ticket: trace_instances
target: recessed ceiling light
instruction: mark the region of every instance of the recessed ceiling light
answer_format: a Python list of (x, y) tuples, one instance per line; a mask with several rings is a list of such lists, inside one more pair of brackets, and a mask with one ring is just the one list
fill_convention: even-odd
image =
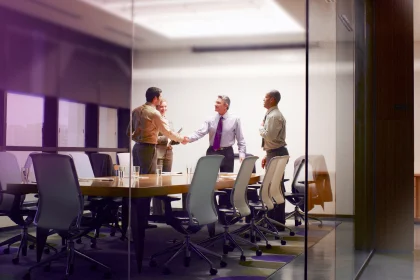
[[(304, 31), (303, 27), (296, 21), (280, 6), (273, 0), (174, 0), (170, 1), (166, 0), (136, 0), (134, 6), (134, 15), (135, 23), (158, 34), (170, 39), (245, 36), (266, 35), (290, 33), (299, 33)], [(131, 12), (132, 4), (116, 0), (104, 2), (100, 0), (84, 0), (87, 2), (101, 4), (97, 6), (107, 9), (125, 17), (131, 20)]]

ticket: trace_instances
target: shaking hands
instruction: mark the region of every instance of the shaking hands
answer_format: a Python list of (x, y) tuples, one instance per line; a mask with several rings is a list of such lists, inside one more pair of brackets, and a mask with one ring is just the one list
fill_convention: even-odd
[(182, 142), (180, 142), (184, 145), (185, 145), (190, 142), (190, 139), (186, 136), (184, 136), (184, 138)]

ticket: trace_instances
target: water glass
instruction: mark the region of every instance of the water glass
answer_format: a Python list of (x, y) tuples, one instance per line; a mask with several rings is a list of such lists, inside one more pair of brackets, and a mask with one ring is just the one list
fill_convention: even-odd
[(193, 174), (194, 172), (194, 165), (193, 164), (189, 164), (188, 166), (187, 164), (186, 170), (187, 174)]
[(140, 166), (133, 166), (132, 171), (132, 177), (137, 178), (139, 178), (140, 172)]
[(125, 166), (119, 166), (119, 176), (122, 180), (124, 178), (125, 174)]
[(29, 168), (27, 168), (23, 167), (22, 169), (21, 167), (21, 173), (22, 183), (25, 184), (29, 183)]
[(156, 173), (159, 178), (162, 174), (163, 166), (164, 165), (160, 165), (160, 164), (156, 166)]

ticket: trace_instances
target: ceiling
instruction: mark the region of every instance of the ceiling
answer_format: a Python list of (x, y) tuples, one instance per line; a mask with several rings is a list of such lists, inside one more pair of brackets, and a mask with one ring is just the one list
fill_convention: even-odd
[[(0, 0), (0, 5), (95, 36), (123, 46), (130, 47), (133, 42), (136, 49), (179, 49), (204, 46), (209, 47), (213, 46), (277, 44), (304, 42), (305, 10), (305, 0), (134, 0), (134, 11), (135, 25), (132, 24), (132, 0)], [(333, 42), (335, 38), (335, 4), (324, 0), (311, 0), (310, 5), (311, 20), (310, 25), (310, 38), (312, 42)], [(256, 24), (256, 22), (266, 22), (265, 26)]]

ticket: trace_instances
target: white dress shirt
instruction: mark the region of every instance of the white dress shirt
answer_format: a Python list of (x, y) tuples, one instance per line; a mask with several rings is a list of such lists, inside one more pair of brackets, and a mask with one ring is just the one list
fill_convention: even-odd
[[(240, 119), (236, 116), (232, 115), (227, 112), (223, 116), (223, 126), (220, 147), (229, 147), (235, 145), (235, 137), (236, 139), (240, 158), (245, 158), (246, 150), (246, 144), (243, 135), (241, 127)], [(217, 113), (216, 115), (207, 119), (204, 123), (201, 128), (189, 136), (190, 142), (194, 142), (203, 137), (207, 134), (209, 134), (209, 143), (212, 147), (219, 120), (221, 116)]]

